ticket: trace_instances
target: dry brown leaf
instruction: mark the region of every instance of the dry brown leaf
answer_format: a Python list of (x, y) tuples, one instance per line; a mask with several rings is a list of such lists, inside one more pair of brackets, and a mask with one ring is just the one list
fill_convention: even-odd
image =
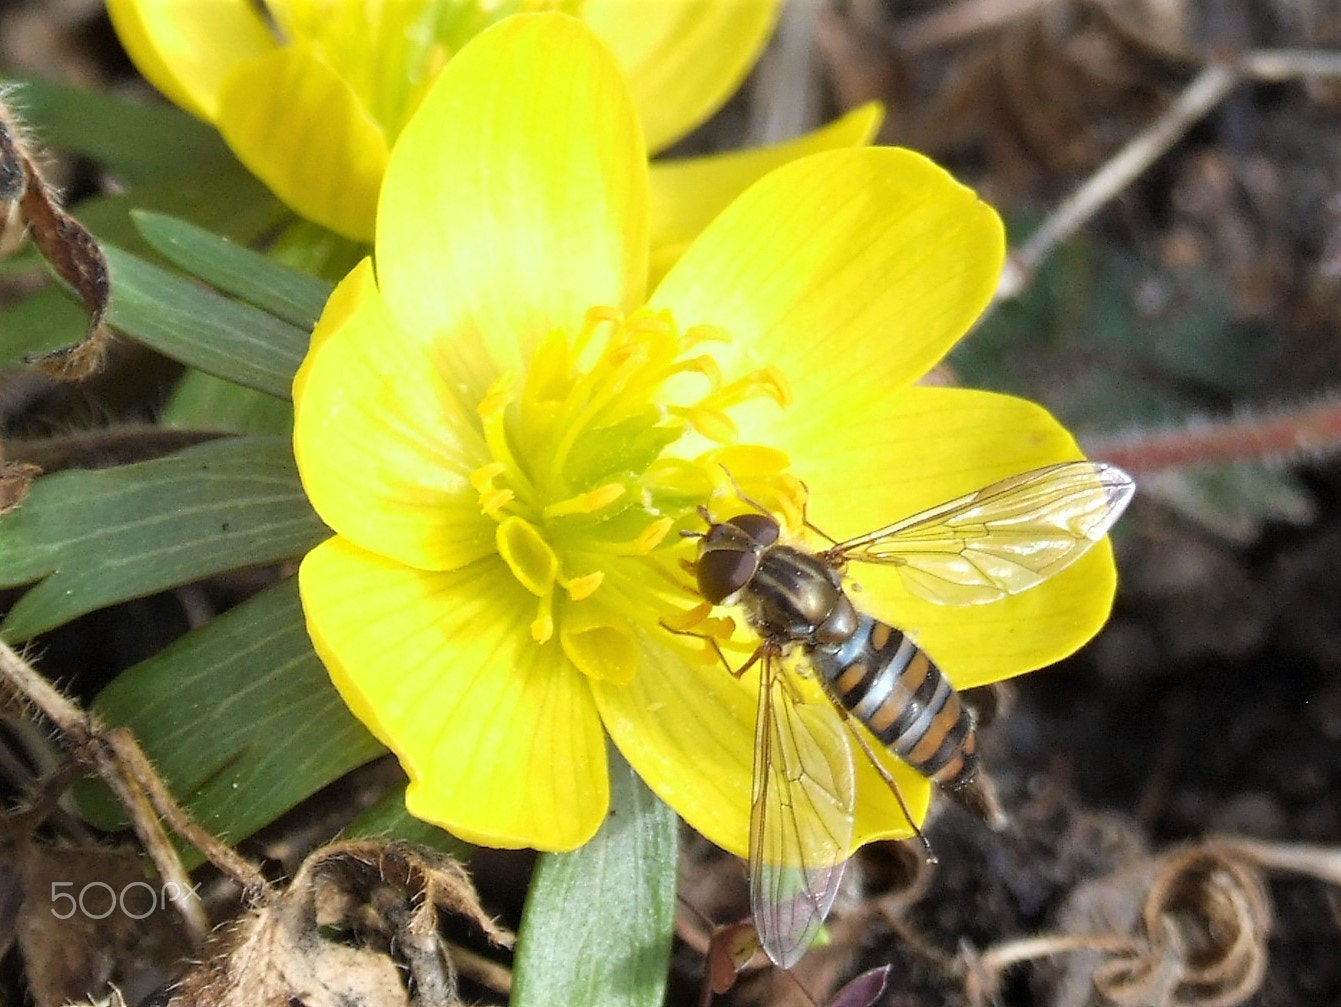
[(1059, 912), (1057, 932), (996, 944), (979, 954), (965, 953), (965, 980), (972, 1004), (988, 1003), (997, 987), (1004, 969), (1028, 959), (1056, 958), (1056, 966), (1039, 968), (1035, 975), (1042, 999), (1058, 1007), (1236, 1007), (1258, 992), (1265, 972), (1271, 917), (1265, 884), (1254, 860), (1221, 843), (1210, 841), (1178, 847), (1157, 856), (1138, 859), (1119, 870), (1076, 887)]
[(512, 938), (483, 912), (466, 871), (453, 859), (409, 844), (392, 841), (362, 840), (334, 843), (308, 856), (288, 889), (216, 934), (204, 949), (202, 963), (180, 981), (169, 1007), (286, 1007), (298, 1001), (309, 1007), (449, 1007), (458, 1003), (456, 971), (437, 931), (439, 911), (466, 918), (497, 945), (510, 945)]
[(35, 164), (22, 133), (19, 121), (0, 95), (0, 202), (8, 219), (16, 211), (24, 221), (35, 246), (60, 277), (71, 285), (91, 315), (85, 338), (79, 343), (29, 358), (30, 362), (54, 379), (77, 382), (100, 369), (110, 337), (104, 321), (110, 297), (110, 276), (107, 262), (93, 234), (59, 207), (54, 195)]
[(110, 984), (115, 984), (137, 1003), (174, 976), (189, 948), (176, 911), (163, 903), (161, 887), (146, 879), (142, 859), (132, 851), (96, 848), (54, 849), (23, 842), (11, 853), (20, 878), (22, 903), (15, 919), (15, 932), (28, 982), (28, 992), (35, 1007), (57, 1007), (79, 998), (105, 996)]
[(0, 516), (18, 508), (26, 498), (33, 479), (40, 475), (42, 470), (39, 466), (26, 463), (10, 463), (0, 460)]

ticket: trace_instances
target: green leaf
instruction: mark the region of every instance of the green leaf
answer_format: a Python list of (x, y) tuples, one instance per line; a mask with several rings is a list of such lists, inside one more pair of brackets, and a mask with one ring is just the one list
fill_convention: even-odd
[(409, 815), (405, 805), (405, 786), (402, 785), (386, 795), (355, 818), (341, 833), (341, 839), (368, 838), (390, 838), (411, 842), (448, 854), (461, 861), (468, 860), (474, 850), (473, 846), (438, 827)]
[(108, 318), (113, 327), (166, 355), (217, 376), (283, 398), (289, 398), (292, 381), (307, 348), (309, 332), (267, 312), (201, 287), (198, 283), (147, 262), (109, 244), (104, 247), (111, 271), (112, 298)]
[(239, 246), (209, 231), (169, 216), (138, 210), (131, 215), (142, 236), (161, 255), (190, 274), (235, 297), (305, 330), (314, 326), (333, 288), (328, 282), (289, 268), (264, 255)]
[(98, 196), (83, 201), (74, 208), (74, 215), (102, 241), (120, 246), (136, 254), (147, 254), (151, 246), (142, 239), (131, 217), (134, 210), (155, 211), (181, 218), (238, 242), (248, 243), (260, 240), (293, 216), (265, 187), (237, 161), (229, 161), (201, 171), (193, 170), (111, 194)]
[(210, 442), (149, 462), (102, 470), (61, 472), (36, 479), (24, 505), (0, 519), (0, 588), (40, 581), (14, 605), (0, 629), (11, 642), (26, 639), (91, 611), (242, 566), (277, 562), (301, 555), (331, 534), (312, 510), (301, 488), (289, 442), (280, 438), (238, 438)]
[[(348, 771), (384, 753), (384, 749), (346, 709), (307, 639), (295, 578), (291, 578), (258, 595), (121, 675), (96, 698), (93, 710), (110, 723), (129, 727), (174, 794), (207, 829), (235, 844)], [(115, 805), (108, 807), (82, 790), (81, 805), (96, 825), (117, 828), (122, 817)]]
[(293, 409), (291, 403), (259, 391), (232, 383), (197, 370), (187, 369), (159, 414), (160, 425), (185, 429), (226, 431), (241, 434), (292, 437)]
[(48, 81), (11, 79), (0, 81), (0, 87), (13, 88), (8, 96), (40, 144), (94, 159), (130, 184), (156, 180), (191, 169), (234, 159), (215, 129), (170, 105), (137, 103)]
[(0, 368), (22, 368), (27, 354), (49, 351), (78, 342), (85, 337), (89, 323), (89, 313), (57, 285), (49, 285), (0, 312)]
[(541, 855), (527, 898), (518, 942), (511, 1007), (548, 1007), (555, 1004), (599, 1004), (605, 1007), (653, 1007), (663, 1002), (668, 967), (675, 902), (677, 821), (673, 812), (651, 793), (619, 754), (610, 746), (611, 806), (605, 822), (590, 843), (571, 853)]

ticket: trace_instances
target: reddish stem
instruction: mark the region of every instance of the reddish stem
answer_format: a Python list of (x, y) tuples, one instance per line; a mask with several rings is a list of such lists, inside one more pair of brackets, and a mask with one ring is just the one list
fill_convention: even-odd
[(1280, 461), (1303, 455), (1320, 455), (1341, 450), (1341, 402), (1329, 399), (1313, 405), (1271, 415), (1245, 416), (1226, 421), (1210, 421), (1175, 430), (1153, 431), (1120, 438), (1086, 441), (1086, 454), (1137, 474), (1187, 467), (1208, 462), (1243, 461)]

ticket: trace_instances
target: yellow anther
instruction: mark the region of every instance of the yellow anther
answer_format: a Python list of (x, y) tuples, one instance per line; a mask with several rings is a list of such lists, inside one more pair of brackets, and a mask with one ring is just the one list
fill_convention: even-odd
[(682, 337), (683, 342), (686, 347), (706, 342), (727, 343), (731, 341), (729, 332), (721, 327), (709, 324), (697, 324), (686, 329)]
[(711, 388), (715, 389), (721, 386), (723, 378), (720, 368), (713, 357), (703, 354), (681, 362), (672, 369), (672, 373), (697, 373), (706, 378)]
[(478, 414), (482, 417), (489, 417), (499, 414), (513, 399), (513, 390), (516, 380), (515, 374), (505, 373), (495, 381), (477, 407)]
[(503, 508), (516, 497), (512, 490), (499, 488), (491, 491), (481, 493), (480, 500), (481, 513), (492, 518), (497, 517)]
[(719, 443), (731, 443), (738, 438), (738, 429), (727, 415), (717, 410), (700, 406), (694, 407), (673, 407), (669, 410), (674, 414), (680, 416), (687, 420), (693, 428), (706, 437)]
[(674, 526), (674, 521), (668, 517), (661, 517), (650, 524), (632, 541), (636, 553), (641, 554), (649, 553), (661, 543)]
[(594, 594), (604, 580), (604, 571), (598, 570), (583, 576), (561, 582), (572, 601), (582, 601)]
[(687, 610), (670, 616), (663, 616), (661, 622), (669, 629), (675, 632), (685, 633), (691, 631), (704, 622), (713, 608), (712, 604), (704, 601)]
[(550, 606), (550, 598), (542, 599), (536, 618), (530, 623), (530, 631), (535, 643), (542, 644), (548, 642), (554, 635), (554, 622)]
[(629, 319), (628, 327), (631, 332), (642, 334), (675, 335), (676, 327), (670, 312), (665, 309), (655, 312), (644, 311), (636, 314)]
[(551, 518), (577, 514), (590, 514), (605, 508), (619, 499), (628, 491), (622, 483), (610, 483), (574, 497), (548, 505), (543, 510), (544, 517)]
[(735, 620), (727, 615), (704, 619), (701, 630), (703, 634), (724, 641), (729, 640), (734, 636), (736, 628)]
[(772, 398), (781, 406), (787, 406), (793, 401), (790, 386), (783, 372), (775, 366), (770, 365), (754, 373), (757, 389)]
[(482, 492), (492, 487), (494, 479), (505, 472), (507, 468), (506, 464), (500, 461), (496, 461), (485, 464), (473, 471), (469, 477), (470, 484), (478, 491)]
[(618, 324), (622, 323), (624, 316), (622, 311), (614, 307), (597, 305), (588, 309), (584, 317), (584, 325), (591, 327), (597, 327), (605, 323)]

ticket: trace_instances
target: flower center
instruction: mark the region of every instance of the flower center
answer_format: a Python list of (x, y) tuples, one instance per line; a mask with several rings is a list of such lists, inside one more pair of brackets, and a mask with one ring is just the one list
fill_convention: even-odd
[[(497, 521), (497, 550), (519, 583), (539, 600), (530, 633), (541, 644), (556, 636), (580, 669), (599, 677), (628, 678), (637, 665), (632, 627), (653, 621), (668, 605), (657, 597), (680, 589), (671, 563), (653, 561), (654, 550), (680, 540), (669, 533), (700, 521), (695, 512), (725, 476), (713, 451), (689, 460), (666, 451), (690, 431), (723, 445), (735, 441), (737, 431), (728, 414), (734, 405), (764, 396), (784, 406), (790, 398), (782, 375), (770, 366), (727, 381), (706, 348), (727, 338), (720, 330), (700, 325), (681, 332), (668, 312), (641, 311), (628, 316), (613, 308), (592, 308), (576, 335), (554, 330), (537, 346), (525, 375), (504, 374), (477, 406), (490, 459), (471, 475), (483, 513)], [(785, 469), (785, 458), (770, 449), (732, 445), (733, 456)]]

